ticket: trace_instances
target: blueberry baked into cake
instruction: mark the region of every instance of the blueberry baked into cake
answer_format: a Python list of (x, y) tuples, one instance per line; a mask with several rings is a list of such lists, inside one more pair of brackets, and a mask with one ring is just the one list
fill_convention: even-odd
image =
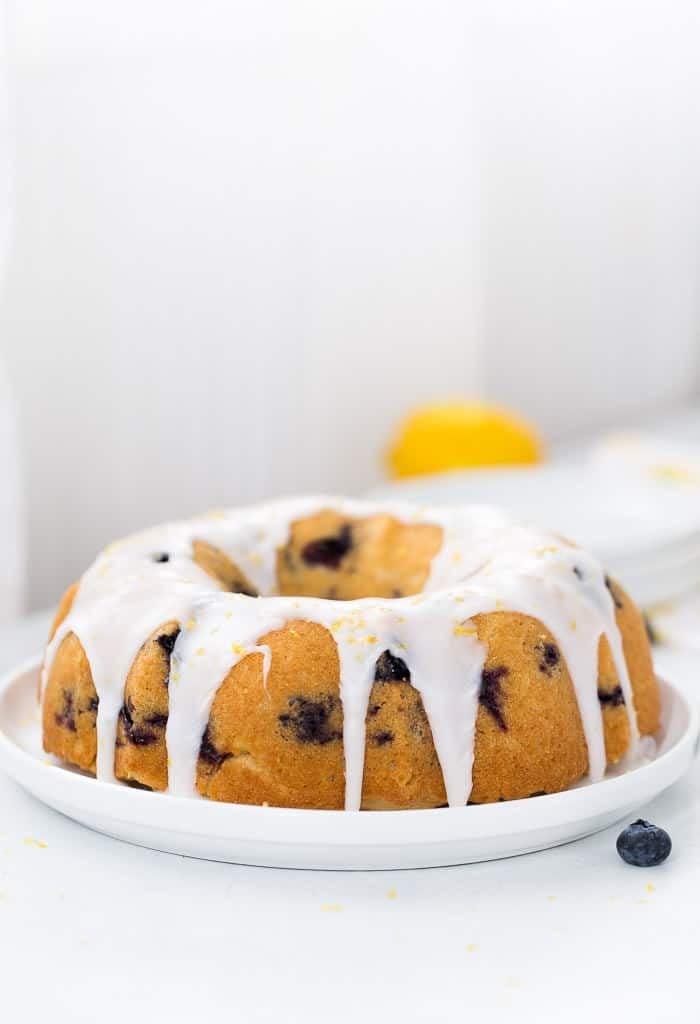
[(44, 750), (104, 781), (120, 781), (153, 790), (226, 802), (304, 808), (405, 809), (509, 800), (564, 790), (583, 777), (600, 780), (608, 765), (636, 755), (640, 737), (657, 731), (661, 704), (642, 615), (621, 587), (606, 576), (596, 558), (556, 535), (514, 523), (504, 513), (486, 507), (429, 510), (316, 497), (222, 512), (153, 529), (110, 545), (63, 598), (56, 616), (40, 679)]

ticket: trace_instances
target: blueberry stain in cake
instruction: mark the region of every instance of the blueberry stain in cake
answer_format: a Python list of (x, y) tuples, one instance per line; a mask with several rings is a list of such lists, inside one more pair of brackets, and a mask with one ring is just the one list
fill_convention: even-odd
[(384, 746), (393, 742), (394, 738), (394, 733), (388, 730), (385, 730), (372, 734), (370, 738), (373, 744), (377, 746)]
[(172, 634), (163, 633), (156, 638), (156, 641), (168, 657), (172, 654), (176, 641), (180, 633), (180, 629), (178, 627)]
[(539, 657), (538, 666), (541, 672), (548, 676), (552, 675), (555, 669), (560, 664), (561, 656), (558, 647), (553, 642), (543, 642), (537, 646), (537, 650)]
[(503, 713), (502, 706), (504, 699), (502, 681), (508, 673), (507, 666), (499, 666), (490, 669), (486, 668), (482, 671), (481, 685), (479, 695), (479, 702), (489, 713), (502, 731), (507, 731), (507, 726)]
[(644, 625), (649, 642), (652, 646), (658, 645), (660, 642), (660, 638), (648, 614), (643, 612)]
[(86, 709), (90, 712), (97, 712), (99, 705), (99, 697), (96, 696), (91, 698)]
[(73, 732), (77, 731), (75, 712), (74, 697), (72, 691), (63, 689), (63, 701), (61, 710), (54, 715), (56, 724)]
[(131, 700), (127, 698), (120, 711), (119, 716), (122, 723), (127, 740), (133, 745), (144, 746), (154, 743), (158, 738), (157, 734), (152, 729), (137, 725), (134, 721), (133, 714), (134, 709)]
[(609, 576), (607, 574), (604, 578), (605, 585), (610, 593), (612, 597), (616, 609), (622, 609), (624, 605), (618, 593)]
[(617, 685), (611, 690), (598, 689), (598, 699), (601, 705), (609, 707), (625, 706), (625, 698), (621, 686)]
[(168, 721), (168, 714), (155, 713), (144, 717), (144, 722), (149, 725), (159, 728), (165, 728)]
[(324, 695), (314, 701), (301, 695), (288, 698), (289, 711), (278, 715), (278, 721), (285, 734), (290, 734), (297, 742), (322, 745), (342, 739), (342, 729), (335, 728), (332, 721), (332, 716), (338, 705), (337, 699), (329, 695)]
[(305, 545), (301, 552), (301, 557), (307, 566), (321, 567), (336, 570), (340, 567), (340, 563), (353, 547), (352, 529), (349, 524), (344, 524), (337, 535), (321, 538), (311, 541)]
[(377, 660), (375, 667), (375, 682), (410, 682), (411, 677), (410, 672), (405, 662), (400, 658), (392, 654), (389, 650), (385, 650)]
[(201, 740), (199, 755), (199, 759), (210, 766), (217, 768), (232, 756), (230, 753), (220, 751), (216, 746), (213, 741), (209, 725), (207, 725)]

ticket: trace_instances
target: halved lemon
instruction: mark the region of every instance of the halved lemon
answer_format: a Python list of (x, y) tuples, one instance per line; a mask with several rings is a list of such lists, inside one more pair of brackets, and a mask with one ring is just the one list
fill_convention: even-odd
[(434, 473), (456, 469), (503, 465), (533, 464), (542, 460), (543, 445), (535, 429), (525, 420), (510, 411), (483, 402), (449, 402), (428, 405), (418, 409), (408, 416), (402, 424), (388, 454), (388, 462), (391, 475), (399, 478)]

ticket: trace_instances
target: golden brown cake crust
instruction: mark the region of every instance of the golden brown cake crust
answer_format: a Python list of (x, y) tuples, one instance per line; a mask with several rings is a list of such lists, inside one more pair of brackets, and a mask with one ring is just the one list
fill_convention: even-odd
[(168, 782), (167, 753), (165, 735), (169, 709), (168, 690), (171, 654), (180, 629), (177, 622), (168, 622), (159, 627), (145, 642), (134, 661), (125, 684), (123, 704), (118, 722), (114, 764), (114, 775), (119, 779), (158, 790), (166, 790)]
[[(197, 764), (196, 787), (202, 795), (218, 801), (309, 808), (342, 808), (344, 801), (345, 775), (339, 655), (334, 635), (319, 623), (297, 619), (260, 637), (257, 644), (268, 647), (272, 660), (265, 680), (262, 653), (245, 655), (221, 681), (212, 705)], [(582, 777), (588, 769), (588, 754), (575, 692), (566, 662), (553, 636), (535, 618), (506, 610), (474, 616), (478, 640), (486, 649), (476, 725), (471, 803), (483, 803), (561, 791)], [(346, 599), (373, 594), (417, 593), (425, 583), (432, 559), (442, 543), (440, 528), (400, 523), (384, 515), (349, 521), (326, 511), (292, 523), (289, 542), (278, 551), (278, 585), (283, 594), (333, 594)], [(367, 714), (362, 807), (368, 809), (437, 807), (447, 802), (443, 778), (420, 693), (411, 685), (410, 666), (390, 651), (378, 651)], [(116, 778), (159, 791), (168, 788), (166, 733), (171, 655), (181, 624), (173, 620), (165, 622), (144, 641), (126, 680), (114, 762)], [(97, 698), (89, 663), (78, 638), (71, 632), (61, 640), (50, 668), (43, 705), (44, 749), (90, 773), (95, 771)], [(631, 681), (640, 733), (651, 734), (659, 727), (660, 701), (643, 616), (618, 583), (608, 581)], [(608, 764), (618, 761), (630, 745), (629, 723), (622, 689), (606, 639), (600, 642), (598, 686)], [(197, 541), (196, 561), (226, 589), (251, 587), (244, 574), (218, 549)], [(51, 634), (66, 617), (78, 587), (74, 585), (63, 597)], [(342, 554), (345, 525), (353, 532), (352, 548)]]
[(96, 719), (98, 701), (89, 662), (80, 642), (73, 633), (69, 633), (60, 643), (52, 664), (47, 683), (43, 704), (42, 721), (44, 750), (79, 768), (94, 774), (97, 748)]
[(205, 541), (198, 539), (194, 539), (192, 545), (192, 553), (193, 561), (201, 567), (221, 588), (230, 592), (247, 594), (249, 596), (257, 596), (257, 592), (250, 581), (242, 571), (224, 552)]

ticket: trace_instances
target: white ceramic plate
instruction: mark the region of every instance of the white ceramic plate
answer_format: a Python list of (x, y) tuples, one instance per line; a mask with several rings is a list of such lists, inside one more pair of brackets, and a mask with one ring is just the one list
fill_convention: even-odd
[(51, 807), (85, 825), (116, 838), (158, 850), (208, 859), (265, 866), (325, 869), (397, 869), (460, 864), (532, 852), (586, 836), (626, 817), (684, 775), (693, 759), (698, 732), (698, 712), (673, 685), (662, 681), (664, 714), (656, 758), (645, 766), (558, 794), (497, 804), (447, 809), (383, 812), (310, 811), (223, 804), (196, 799), (188, 800), (101, 782), (57, 764), (41, 751), (36, 692), (39, 658), (34, 658), (0, 680), (0, 764), (23, 787)]

